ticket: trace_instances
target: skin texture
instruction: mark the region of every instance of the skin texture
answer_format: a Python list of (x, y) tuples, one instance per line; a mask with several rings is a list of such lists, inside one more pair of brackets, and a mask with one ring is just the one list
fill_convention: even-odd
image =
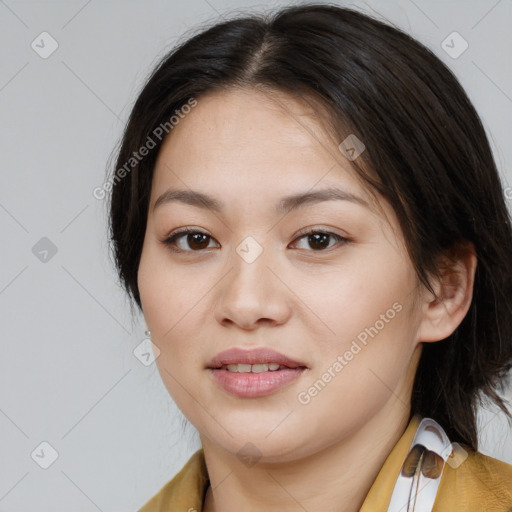
[[(147, 226), (138, 276), (144, 318), (161, 353), (156, 362), (164, 383), (179, 408), (200, 434), (211, 483), (204, 505), (204, 511), (263, 510), (358, 511), (384, 460), (408, 424), (412, 385), (423, 342), (442, 340), (451, 334), (466, 314), (471, 298), (476, 259), (472, 252), (458, 263), (457, 272), (433, 284), (440, 301), (420, 285), (404, 245), (402, 233), (392, 208), (381, 199), (377, 204), (355, 176), (348, 159), (338, 150), (338, 143), (322, 127), (308, 104), (281, 93), (264, 93), (252, 88), (211, 93), (199, 98), (197, 106), (172, 130), (160, 150), (153, 180)], [(269, 396), (244, 399), (230, 394), (213, 382), (206, 363), (219, 352), (232, 347), (251, 348), (268, 346), (308, 366), (301, 376)], [(275, 205), (282, 196), (319, 189), (334, 185), (363, 199), (369, 206), (349, 201), (329, 201), (308, 205), (285, 215), (275, 213)], [(361, 349), (306, 405), (297, 396), (311, 387), (350, 347), (357, 335), (383, 318), (389, 320)], [(219, 213), (177, 202), (163, 204), (153, 211), (155, 199), (169, 188), (200, 190), (225, 203), (225, 212)], [(162, 241), (183, 226), (209, 235), (202, 245), (184, 236), (175, 242), (181, 253), (172, 252)], [(250, 235), (264, 250), (251, 264), (243, 260), (235, 249)], [(350, 240), (342, 243), (332, 236), (317, 245), (306, 235), (296, 234), (305, 227), (321, 233), (330, 232)], [(255, 446), (260, 460), (249, 467), (236, 455), (248, 442)], [(395, 315), (385, 314), (395, 304)]]

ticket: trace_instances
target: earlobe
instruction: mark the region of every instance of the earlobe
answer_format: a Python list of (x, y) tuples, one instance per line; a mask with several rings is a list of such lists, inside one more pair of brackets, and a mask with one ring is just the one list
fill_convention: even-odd
[(477, 259), (473, 244), (469, 241), (458, 245), (443, 256), (440, 266), (440, 275), (432, 279), (432, 287), (435, 292), (435, 296), (425, 288), (422, 306), (422, 316), (418, 338), (418, 342), (431, 342), (443, 340), (452, 334), (465, 317), (471, 304), (477, 263)]

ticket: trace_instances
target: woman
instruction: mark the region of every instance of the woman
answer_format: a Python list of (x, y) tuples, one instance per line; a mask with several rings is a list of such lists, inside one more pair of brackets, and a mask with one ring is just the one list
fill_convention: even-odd
[(221, 512), (236, 510), (379, 511), (512, 511), (512, 466), (477, 452), (476, 407), (484, 394), (511, 416), (499, 394), (512, 361), (512, 228), (497, 169), (480, 119), (454, 75), (430, 51), (406, 34), (353, 10), (329, 5), (290, 6), (269, 17), (251, 15), (216, 24), (183, 42), (158, 64), (136, 101), (119, 150), (112, 185), (110, 226), (116, 263), (122, 283), (144, 315), (157, 356), (158, 370), (173, 400), (199, 432), (202, 446), (172, 480), (141, 508), (143, 512), (170, 510)]

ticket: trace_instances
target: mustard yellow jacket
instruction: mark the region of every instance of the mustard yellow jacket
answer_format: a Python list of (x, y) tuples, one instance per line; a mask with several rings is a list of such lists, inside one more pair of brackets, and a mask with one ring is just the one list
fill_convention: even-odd
[[(432, 512), (512, 512), (512, 465), (503, 462), (478, 452), (468, 451), (468, 457), (457, 469), (446, 463)], [(201, 449), (195, 452), (179, 473), (139, 510), (139, 512), (175, 512), (202, 511), (203, 501), (209, 481), (203, 450)], [(359, 512), (386, 512), (398, 476), (421, 418), (414, 416), (403, 434), (388, 456), (365, 499)]]

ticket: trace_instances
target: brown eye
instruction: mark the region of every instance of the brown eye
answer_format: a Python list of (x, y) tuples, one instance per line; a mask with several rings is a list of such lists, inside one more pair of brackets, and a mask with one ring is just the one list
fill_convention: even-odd
[(302, 234), (297, 240), (307, 239), (307, 244), (316, 252), (320, 252), (330, 248), (334, 245), (329, 245), (329, 241), (333, 238), (339, 243), (344, 243), (349, 241), (348, 239), (334, 233), (321, 231), (315, 230), (317, 231), (310, 231)]
[[(175, 233), (162, 242), (174, 252), (197, 252), (208, 248), (210, 236), (200, 231), (194, 231), (187, 229)], [(183, 239), (185, 243), (178, 244)], [(186, 249), (187, 245), (190, 249)]]
[[(214, 240), (211, 236), (201, 231), (195, 231), (187, 228), (173, 234), (162, 242), (173, 252), (199, 252), (209, 248), (209, 241)], [(337, 244), (329, 244), (333, 240), (341, 244), (351, 241), (350, 240), (332, 232), (310, 230), (302, 233), (300, 237), (296, 239), (295, 244), (302, 239), (306, 239), (309, 247), (315, 252), (321, 252), (331, 248)]]
[(322, 250), (323, 249), (328, 248), (331, 235), (324, 233), (316, 233), (314, 234), (308, 235), (308, 241), (310, 245), (313, 249), (318, 249)]

